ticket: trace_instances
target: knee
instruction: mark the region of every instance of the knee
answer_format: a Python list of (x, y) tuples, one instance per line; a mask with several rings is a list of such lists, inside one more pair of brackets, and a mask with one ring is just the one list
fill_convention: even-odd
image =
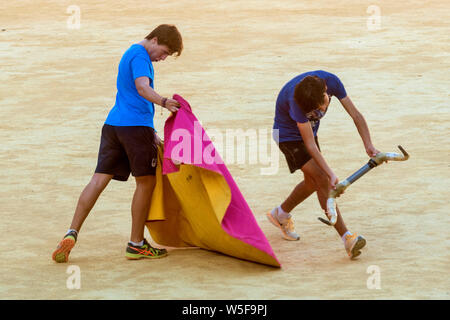
[(317, 190), (319, 190), (328, 191), (329, 185), (329, 177), (323, 172), (317, 172), (315, 176), (314, 177), (314, 182), (316, 186)]
[(153, 176), (146, 176), (142, 177), (136, 177), (136, 188), (143, 189), (153, 189), (156, 183), (156, 178)]
[(316, 191), (328, 190), (329, 186), (329, 180), (328, 176), (325, 171), (324, 171), (318, 166), (314, 160), (310, 160), (302, 169), (303, 172), (305, 177), (305, 182), (309, 184), (310, 185), (314, 185)]
[(112, 176), (108, 175), (104, 175), (94, 174), (89, 183), (93, 188), (99, 191), (103, 190), (109, 182), (111, 180)]
[(308, 175), (305, 175), (304, 178), (305, 184), (307, 188), (313, 190), (317, 190), (318, 187), (317, 187), (315, 182), (313, 178)]

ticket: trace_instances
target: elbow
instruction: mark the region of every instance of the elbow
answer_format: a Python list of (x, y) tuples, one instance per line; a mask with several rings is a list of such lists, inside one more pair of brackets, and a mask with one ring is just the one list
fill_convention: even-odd
[(361, 113), (357, 112), (357, 113), (352, 116), (354, 117), (352, 117), (355, 124), (357, 125), (361, 123), (364, 123), (365, 122), (364, 118)]
[(315, 143), (306, 143), (305, 146), (309, 154), (313, 157), (313, 155), (317, 152), (319, 152), (317, 147)]
[(139, 95), (142, 96), (144, 95), (145, 91), (145, 89), (141, 86), (140, 86), (136, 88)]

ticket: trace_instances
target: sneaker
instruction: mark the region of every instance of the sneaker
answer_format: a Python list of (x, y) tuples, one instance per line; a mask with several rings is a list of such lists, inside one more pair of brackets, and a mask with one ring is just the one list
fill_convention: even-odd
[(53, 252), (52, 257), (53, 260), (58, 263), (64, 263), (68, 261), (69, 255), (77, 240), (77, 232), (75, 231), (71, 231), (65, 235), (58, 245), (55, 251)]
[(349, 255), (350, 259), (354, 259), (355, 258), (361, 254), (361, 249), (366, 245), (366, 241), (364, 237), (355, 233), (352, 235), (346, 235), (345, 237), (345, 241), (344, 245), (348, 255)]
[(129, 242), (127, 247), (126, 250), (126, 258), (130, 260), (137, 260), (143, 258), (147, 258), (154, 259), (161, 258), (167, 256), (168, 253), (166, 249), (160, 249), (152, 247), (147, 241), (148, 240), (144, 239), (144, 244), (141, 246), (135, 246)]
[(276, 208), (270, 212), (266, 214), (267, 217), (270, 222), (277, 227), (281, 229), (283, 238), (287, 240), (296, 241), (300, 239), (300, 236), (296, 233), (294, 229), (294, 225), (292, 219), (290, 218), (283, 222), (280, 222), (278, 218), (278, 209)]

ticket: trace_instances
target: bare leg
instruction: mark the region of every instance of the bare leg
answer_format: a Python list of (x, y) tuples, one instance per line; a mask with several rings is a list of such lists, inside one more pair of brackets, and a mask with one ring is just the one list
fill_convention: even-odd
[(151, 203), (151, 198), (156, 182), (156, 176), (142, 176), (140, 177), (136, 177), (136, 189), (133, 198), (131, 212), (132, 210), (132, 227), (130, 240), (134, 242), (141, 242), (144, 238), (144, 233), (145, 223), (147, 219)]
[(81, 194), (79, 198), (75, 212), (70, 228), (79, 231), (83, 223), (89, 214), (96, 202), (98, 198), (110, 181), (112, 179), (113, 175), (104, 174), (100, 173), (95, 173), (89, 183), (84, 189)]
[(305, 180), (298, 184), (293, 190), (289, 196), (281, 205), (282, 211), (289, 213), (299, 204), (309, 197), (315, 191), (315, 186), (313, 182), (306, 174), (305, 176)]
[[(313, 159), (311, 159), (303, 166), (302, 171), (313, 179), (315, 184), (317, 188), (317, 193), (319, 202), (322, 209), (326, 212), (326, 204), (328, 196), (330, 190), (329, 185), (329, 179), (325, 172), (319, 167)], [(347, 227), (346, 227), (341, 214), (338, 208), (336, 208), (338, 215), (337, 221), (334, 227), (338, 233), (341, 237), (348, 231)]]

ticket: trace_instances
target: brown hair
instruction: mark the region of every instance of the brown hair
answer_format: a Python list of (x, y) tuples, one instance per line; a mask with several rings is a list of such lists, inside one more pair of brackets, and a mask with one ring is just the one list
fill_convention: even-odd
[(324, 80), (316, 76), (306, 76), (295, 88), (294, 94), (294, 98), (296, 102), (300, 108), (305, 114), (317, 108), (324, 103), (324, 93), (326, 90), (326, 84)]
[(156, 37), (159, 45), (166, 45), (170, 51), (170, 55), (176, 54), (176, 56), (180, 56), (183, 49), (182, 37), (175, 25), (162, 24), (153, 30), (150, 34), (145, 37), (145, 39), (150, 40)]

